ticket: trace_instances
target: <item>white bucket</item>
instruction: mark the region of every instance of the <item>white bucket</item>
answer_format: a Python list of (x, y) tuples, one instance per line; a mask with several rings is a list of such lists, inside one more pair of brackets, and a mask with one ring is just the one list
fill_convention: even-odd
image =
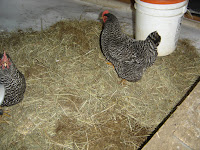
[[(180, 27), (183, 14), (187, 11), (187, 8), (188, 0), (179, 0), (180, 2), (172, 4), (160, 3), (159, 2), (165, 1), (166, 3), (166, 0), (135, 0), (136, 18), (136, 27), (135, 31), (136, 39), (139, 40), (144, 40), (151, 32), (156, 31), (158, 32), (161, 37), (161, 42), (158, 47), (158, 56), (165, 56), (171, 53), (175, 50), (177, 42), (179, 37), (180, 31)], [(157, 1), (159, 3), (152, 3), (152, 1), (155, 2)], [(150, 1), (150, 3), (148, 2), (143, 2), (146, 1)], [(172, 0), (167, 0), (170, 1), (174, 1)]]

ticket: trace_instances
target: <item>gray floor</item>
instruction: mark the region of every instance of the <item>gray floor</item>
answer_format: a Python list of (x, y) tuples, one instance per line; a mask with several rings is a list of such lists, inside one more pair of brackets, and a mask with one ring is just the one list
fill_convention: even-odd
[[(43, 26), (46, 27), (60, 20), (65, 19), (88, 19), (97, 20), (99, 16), (100, 12), (101, 12), (106, 9), (108, 9), (114, 12), (118, 16), (119, 16), (120, 21), (130, 26), (132, 23), (132, 14), (129, 12), (121, 12), (114, 9), (96, 5), (91, 3), (83, 2), (79, 0), (75, 1), (71, 0), (41, 0), (43, 1), (37, 0), (1, 0), (0, 3), (0, 31), (10, 31), (15, 30), (19, 28), (23, 29), (26, 28), (32, 28), (35, 30), (40, 30), (41, 28), (41, 19), (43, 22)], [(132, 29), (132, 25), (131, 28), (129, 29)]]

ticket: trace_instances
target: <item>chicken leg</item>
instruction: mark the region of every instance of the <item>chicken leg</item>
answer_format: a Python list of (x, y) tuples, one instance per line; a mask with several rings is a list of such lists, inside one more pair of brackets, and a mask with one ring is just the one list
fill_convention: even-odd
[(124, 79), (121, 79), (120, 84), (123, 85), (121, 86), (126, 85), (126, 81), (128, 80)]
[(8, 110), (4, 111), (3, 112), (3, 108), (2, 110), (0, 106), (0, 116), (1, 116), (5, 115), (9, 117), (11, 116), (7, 113), (10, 112)]
[(113, 66), (114, 70), (115, 69), (114, 65), (110, 62), (105, 63), (112, 66)]

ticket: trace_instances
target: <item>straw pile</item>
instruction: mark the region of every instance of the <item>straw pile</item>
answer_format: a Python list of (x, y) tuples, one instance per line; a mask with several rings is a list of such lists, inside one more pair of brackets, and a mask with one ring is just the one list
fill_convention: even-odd
[(182, 97), (189, 87), (193, 84), (200, 72), (200, 58), (195, 49), (188, 40), (179, 41), (177, 49), (173, 54), (165, 57), (159, 57), (156, 62), (144, 75), (141, 81), (134, 83), (127, 82), (122, 86), (119, 79), (112, 66), (108, 66), (104, 57), (101, 52), (99, 44), (99, 38), (101, 30), (101, 24), (97, 22), (84, 20), (82, 21), (70, 20), (56, 23), (49, 28), (41, 32), (29, 30), (25, 31), (20, 30), (12, 33), (2, 33), (0, 37), (0, 52), (6, 51), (15, 63), (19, 70), (23, 72), (26, 78), (27, 86), (24, 99), (20, 104), (3, 109), (9, 109), (11, 117), (3, 117), (5, 123), (0, 123), (0, 137), (1, 149), (74, 149), (129, 149), (133, 150), (138, 148), (138, 147), (169, 112)]

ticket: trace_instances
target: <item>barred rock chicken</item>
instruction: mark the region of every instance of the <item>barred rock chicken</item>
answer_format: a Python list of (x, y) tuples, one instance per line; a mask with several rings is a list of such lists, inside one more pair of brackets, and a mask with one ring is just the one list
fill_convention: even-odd
[(148, 67), (152, 66), (155, 61), (157, 57), (157, 47), (159, 44), (161, 40), (160, 36), (156, 31), (151, 33), (146, 39), (142, 41), (142, 40), (138, 41), (126, 35), (121, 31), (119, 22), (117, 18), (107, 10), (102, 13), (103, 25), (103, 29), (101, 33), (101, 40), (100, 38), (102, 52), (108, 61), (113, 64), (114, 67), (119, 77), (128, 81), (133, 82), (140, 80), (144, 72)]
[[(4, 54), (0, 54), (0, 84), (4, 85), (5, 90), (5, 94), (4, 99), (0, 105), (1, 107), (5, 106), (9, 106), (14, 105), (18, 103), (23, 99), (25, 90), (26, 88), (26, 84), (24, 76), (16, 67), (9, 56), (4, 51)], [(3, 115), (3, 111), (1, 108), (0, 113), (1, 113), (0, 115)]]

